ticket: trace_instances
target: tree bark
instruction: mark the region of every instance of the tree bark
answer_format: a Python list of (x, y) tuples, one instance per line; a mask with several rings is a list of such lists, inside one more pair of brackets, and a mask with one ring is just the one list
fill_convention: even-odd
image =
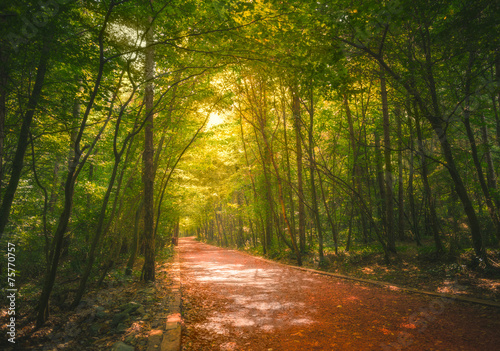
[(133, 268), (137, 255), (138, 250), (139, 234), (138, 236), (140, 218), (142, 210), (143, 207), (141, 203), (138, 207), (135, 212), (134, 222), (134, 226), (132, 240), (131, 250), (129, 258), (127, 262), (125, 273), (128, 276), (132, 274)]
[(145, 69), (145, 98), (146, 116), (143, 161), (144, 206), (144, 236), (145, 258), (142, 274), (143, 281), (155, 281), (155, 248), (154, 225), (154, 181), (155, 177), (154, 166), (154, 137), (153, 133), (154, 111), (154, 87), (153, 83), (154, 77), (155, 57), (154, 59), (155, 51), (153, 44), (154, 40), (153, 18), (149, 17), (150, 26), (146, 32)]
[(302, 152), (301, 129), (302, 121), (301, 123), (300, 102), (298, 94), (292, 91), (292, 108), (294, 120), (295, 137), (296, 145), (297, 178), (298, 205), (299, 247), (301, 252), (305, 252), (306, 246), (305, 223), (304, 193), (303, 188), (303, 178), (302, 174), (303, 168), (302, 159), (303, 157)]
[(380, 79), (383, 121), (384, 139), (384, 150), (385, 172), (384, 179), (385, 177), (385, 226), (387, 238), (387, 247), (391, 252), (396, 253), (395, 239), (393, 223), (394, 223), (393, 192), (393, 181), (391, 157), (390, 126), (387, 95), (385, 73), (381, 66)]
[[(495, 192), (497, 191), (497, 178), (496, 174), (491, 150), (491, 146), (489, 138), (488, 131), (484, 114), (481, 114), (481, 121), (482, 125), (481, 129), (482, 135), (482, 142), (484, 146), (485, 150), (485, 157), (487, 166), (487, 170), (486, 174), (488, 186), (491, 189)], [(494, 197), (497, 209), (500, 205), (497, 197)]]
[(319, 213), (319, 208), (317, 199), (317, 195), (315, 179), (315, 174), (316, 172), (313, 133), (314, 125), (314, 109), (313, 92), (311, 88), (310, 105), (308, 110), (309, 114), (309, 118), (308, 141), (309, 142), (308, 149), (309, 165), (310, 177), (312, 208), (316, 230), (318, 235), (318, 249), (319, 261), (321, 265), (324, 260), (323, 235)]
[(328, 221), (330, 225), (332, 233), (332, 237), (334, 241), (335, 254), (337, 255), (338, 253), (338, 235), (336, 225), (329, 209), (328, 209), (323, 182), (321, 176), (321, 175), (318, 171), (318, 176), (323, 203), (326, 211)]
[(500, 240), (500, 220), (498, 210), (495, 206), (492, 199), (488, 185), (486, 181), (478, 154), (477, 145), (473, 131), (470, 122), (471, 113), (470, 108), (471, 72), (471, 67), (473, 63), (474, 57), (473, 53), (470, 53), (469, 64), (466, 72), (465, 95), (466, 93), (465, 103), (463, 123), (464, 123), (471, 150), (473, 161), (481, 188), (488, 210), (488, 212), (496, 229), (497, 240)]
[(408, 195), (409, 199), (412, 222), (411, 226), (415, 241), (418, 247), (422, 245), (420, 235), (418, 220), (418, 216), (415, 204), (414, 183), (414, 140), (412, 122), (412, 118), (409, 118), (408, 121), (409, 125), (410, 139), (410, 148), (411, 152), (410, 155), (409, 168), (408, 191)]
[(294, 199), (292, 185), (291, 165), (289, 152), (289, 148), (287, 127), (286, 106), (285, 99), (283, 99), (282, 109), (283, 127), (283, 131), (285, 150), (286, 159), (287, 181), (289, 185), (288, 188), (288, 194), (290, 205), (290, 210), (291, 214), (290, 218), (291, 226), (293, 231), (293, 235), (296, 236), (295, 208), (294, 203)]
[(421, 170), (424, 193), (425, 198), (424, 202), (429, 212), (430, 220), (430, 226), (434, 240), (437, 254), (440, 254), (444, 252), (443, 246), (440, 238), (438, 220), (435, 204), (432, 191), (428, 179), (428, 175), (427, 156), (425, 150), (423, 146), (423, 138), (421, 130), (420, 123), (419, 119), (416, 119), (416, 127), (418, 142), (418, 147), (420, 155), (421, 161)]
[(404, 224), (404, 186), (403, 177), (404, 179), (403, 170), (403, 155), (402, 124), (402, 117), (400, 112), (398, 108), (397, 113), (397, 123), (398, 145), (398, 207), (398, 238), (401, 240), (405, 239)]

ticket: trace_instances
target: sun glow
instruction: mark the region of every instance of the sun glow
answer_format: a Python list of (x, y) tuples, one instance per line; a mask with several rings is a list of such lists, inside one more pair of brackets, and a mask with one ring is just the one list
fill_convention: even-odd
[(212, 112), (209, 117), (209, 119), (206, 126), (206, 130), (208, 130), (215, 126), (219, 125), (225, 122), (225, 120), (224, 116), (222, 116), (217, 112)]

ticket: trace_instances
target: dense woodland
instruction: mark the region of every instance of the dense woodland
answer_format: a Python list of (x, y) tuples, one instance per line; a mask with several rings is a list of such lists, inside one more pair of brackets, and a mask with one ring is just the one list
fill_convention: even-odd
[[(77, 307), (89, 285), (104, 281), (117, 262), (125, 263), (125, 274), (135, 274), (145, 281), (155, 280), (155, 256), (177, 236), (187, 234), (223, 246), (247, 248), (271, 257), (284, 254), (301, 266), (304, 257), (313, 255), (319, 264), (327, 264), (327, 257), (364, 245), (376, 248), (389, 263), (398, 255), (399, 244), (430, 245), (437, 256), (456, 257), (463, 251), (472, 251), (479, 269), (491, 269), (488, 250), (497, 249), (500, 238), (500, 78), (500, 2), (487, 0), (289, 1), (259, 0), (182, 1), (52, 0), (41, 2), (7, 0), (0, 4), (0, 234), (2, 287), (7, 280), (7, 243), (15, 243), (18, 294), (36, 296), (36, 324), (41, 327), (50, 315), (51, 294), (65, 289), (71, 292), (71, 307)], [(137, 259), (145, 260), (141, 272), (132, 270)]]

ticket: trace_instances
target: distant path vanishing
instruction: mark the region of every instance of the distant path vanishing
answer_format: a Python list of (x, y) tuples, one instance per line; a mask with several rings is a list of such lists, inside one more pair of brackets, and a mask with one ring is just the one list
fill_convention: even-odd
[(191, 238), (181, 238), (179, 242), (184, 326), (181, 349), (186, 351), (233, 350), (249, 351), (366, 350), (468, 350), (493, 351), (500, 350), (500, 309), (486, 306), (474, 305), (453, 300), (415, 294), (307, 272), (268, 262), (234, 251), (200, 243)]

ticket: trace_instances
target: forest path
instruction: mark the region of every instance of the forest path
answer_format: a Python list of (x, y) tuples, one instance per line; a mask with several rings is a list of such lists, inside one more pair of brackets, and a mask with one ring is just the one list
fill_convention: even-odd
[(183, 349), (200, 351), (217, 350), (273, 351), (312, 350), (497, 350), (500, 344), (500, 309), (415, 294), (315, 274), (264, 261), (238, 252), (200, 243), (191, 238), (181, 238), (179, 244), (183, 298), (183, 314), (185, 326), (182, 338)]

